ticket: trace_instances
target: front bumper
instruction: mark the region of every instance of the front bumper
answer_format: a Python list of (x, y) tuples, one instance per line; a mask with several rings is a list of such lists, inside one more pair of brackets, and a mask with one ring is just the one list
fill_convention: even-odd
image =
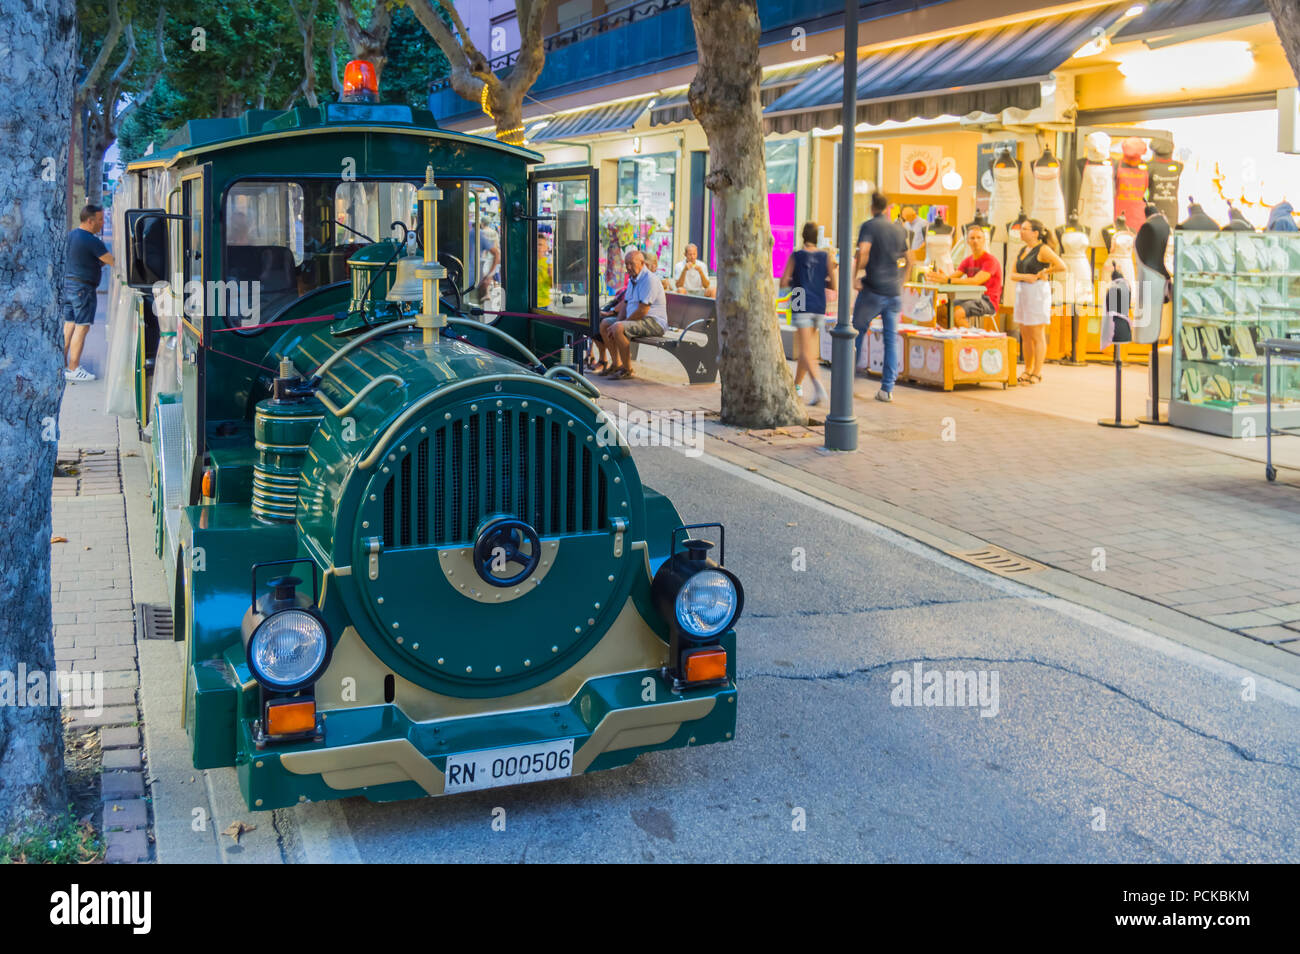
[(267, 810), (303, 802), (357, 796), (384, 801), (444, 794), (444, 772), (448, 755), (573, 738), (574, 742), (573, 775), (621, 766), (650, 751), (727, 741), (735, 736), (737, 698), (734, 671), (726, 686), (674, 693), (658, 672), (644, 671), (599, 677), (588, 681), (566, 705), (426, 722), (412, 722), (393, 704), (324, 710), (325, 741), (266, 746), (259, 750), (253, 744), (251, 719), (239, 719), (235, 763), (241, 790), (251, 810)]

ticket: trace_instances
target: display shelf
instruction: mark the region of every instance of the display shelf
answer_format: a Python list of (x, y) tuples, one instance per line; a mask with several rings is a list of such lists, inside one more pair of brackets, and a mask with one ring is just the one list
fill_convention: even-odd
[(1266, 388), (1272, 389), (1275, 426), (1300, 426), (1300, 365), (1274, 363), (1270, 381), (1266, 382), (1263, 340), (1300, 335), (1300, 234), (1239, 232), (1176, 232), (1174, 253), (1173, 338), (1171, 423), (1236, 438), (1263, 432)]

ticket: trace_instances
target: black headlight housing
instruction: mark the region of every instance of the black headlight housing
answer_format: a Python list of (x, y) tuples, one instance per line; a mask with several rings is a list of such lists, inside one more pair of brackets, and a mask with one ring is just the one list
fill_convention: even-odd
[[(725, 531), (720, 523), (681, 526), (675, 529), (670, 542), (670, 556), (659, 568), (652, 582), (652, 601), (669, 628), (669, 658), (663, 674), (677, 692), (687, 688), (699, 688), (727, 684), (726, 655), (717, 638), (733, 626), (743, 610), (743, 588), (735, 574), (725, 568)], [(710, 527), (718, 528), (723, 545), (720, 549), (721, 561), (714, 561), (708, 554), (715, 544), (701, 537), (684, 539), (681, 550), (677, 549), (678, 533)], [(704, 599), (691, 597), (705, 590)], [(716, 597), (710, 605), (709, 592)]]

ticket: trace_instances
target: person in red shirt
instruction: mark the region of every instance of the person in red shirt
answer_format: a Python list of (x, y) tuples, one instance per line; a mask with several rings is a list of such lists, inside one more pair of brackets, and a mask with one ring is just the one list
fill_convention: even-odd
[[(996, 316), (1002, 289), (1002, 271), (997, 259), (987, 252), (987, 235), (983, 227), (973, 226), (966, 230), (966, 239), (971, 254), (961, 261), (956, 271), (939, 276), (943, 282), (953, 284), (979, 284), (985, 286), (985, 293), (978, 298), (963, 300), (953, 307), (953, 327), (965, 327), (969, 325), (969, 319)], [(946, 320), (946, 305), (940, 305), (938, 313), (940, 320)]]

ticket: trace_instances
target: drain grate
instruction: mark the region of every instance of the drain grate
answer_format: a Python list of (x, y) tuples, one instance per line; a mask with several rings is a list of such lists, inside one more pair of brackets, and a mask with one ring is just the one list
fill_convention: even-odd
[(1045, 570), (1046, 566), (996, 546), (988, 546), (974, 551), (955, 552), (951, 554), (962, 560), (1002, 576), (1014, 577)]
[(174, 626), (172, 613), (169, 606), (157, 604), (138, 604), (136, 608), (136, 625), (137, 639), (147, 639), (174, 640)]

